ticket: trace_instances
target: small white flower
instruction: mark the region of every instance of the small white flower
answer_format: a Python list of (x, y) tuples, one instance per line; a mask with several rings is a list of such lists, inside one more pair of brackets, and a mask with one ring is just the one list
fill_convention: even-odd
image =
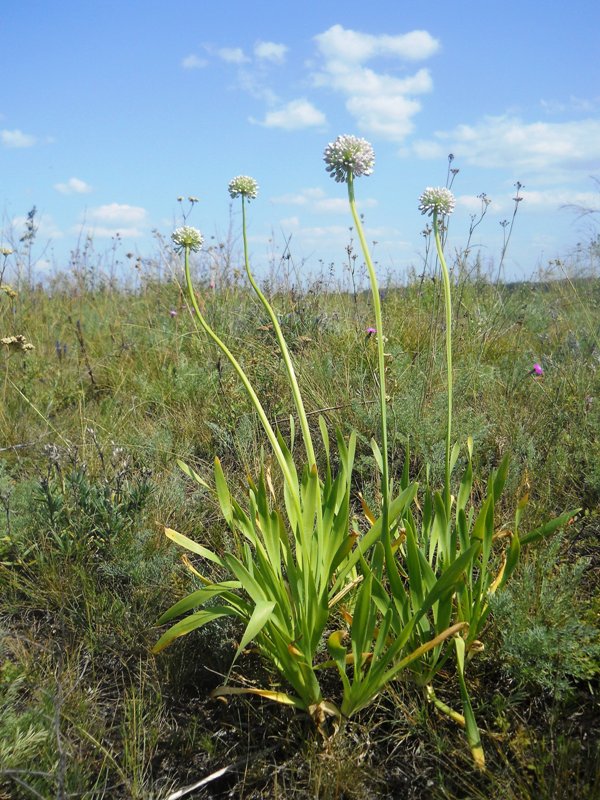
[(437, 188), (427, 187), (419, 199), (419, 209), (421, 213), (431, 216), (435, 211), (440, 215), (448, 215), (453, 212), (455, 205), (455, 199), (451, 191), (447, 188)]
[(242, 196), (249, 200), (257, 198), (258, 186), (256, 180), (248, 176), (238, 176), (231, 180), (228, 186), (229, 193), (232, 199)]
[(349, 173), (356, 177), (363, 175), (370, 175), (373, 171), (375, 158), (373, 147), (367, 140), (350, 135), (340, 135), (335, 141), (328, 144), (324, 152), (324, 160), (327, 164), (326, 169), (337, 182), (347, 182)]
[(171, 238), (176, 248), (180, 250), (184, 249), (188, 249), (193, 252), (200, 250), (204, 240), (202, 235), (198, 229), (188, 226), (178, 227), (172, 234)]

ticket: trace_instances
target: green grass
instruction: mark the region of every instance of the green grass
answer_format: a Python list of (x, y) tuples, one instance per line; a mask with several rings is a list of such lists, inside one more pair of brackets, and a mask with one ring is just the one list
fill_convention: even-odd
[[(322, 742), (299, 715), (255, 698), (218, 703), (207, 698), (231, 663), (240, 632), (228, 622), (187, 637), (156, 658), (149, 653), (159, 634), (152, 626), (163, 611), (192, 588), (194, 581), (161, 531), (166, 524), (218, 551), (235, 547), (211, 497), (185, 479), (174, 463), (180, 457), (204, 475), (217, 454), (234, 489), (256, 470), (263, 441), (258, 422), (230, 367), (197, 331), (176, 284), (147, 283), (141, 291), (24, 290), (16, 299), (0, 296), (1, 336), (23, 334), (36, 348), (28, 354), (1, 352), (0, 434), (0, 797), (160, 798), (227, 765), (236, 766), (199, 796), (306, 798), (422, 797), (443, 798), (595, 798), (600, 792), (598, 581), (600, 514), (600, 280), (593, 278), (501, 287), (461, 277), (455, 289), (454, 350), (455, 394), (454, 436), (461, 441), (473, 434), (476, 474), (486, 475), (508, 450), (513, 456), (502, 515), (508, 524), (516, 496), (528, 485), (531, 499), (522, 527), (533, 527), (569, 507), (584, 506), (584, 515), (561, 539), (529, 553), (489, 622), (486, 651), (469, 665), (473, 699), (489, 759), (486, 774), (475, 774), (462, 735), (409, 685), (399, 682), (330, 742)], [(311, 425), (317, 427), (320, 410), (331, 427), (359, 431), (354, 488), (369, 500), (378, 495), (377, 474), (368, 441), (378, 430), (375, 346), (364, 332), (373, 322), (366, 294), (281, 290), (273, 298), (294, 358)], [(423, 478), (430, 463), (434, 482), (443, 483), (445, 422), (443, 311), (439, 283), (428, 278), (386, 291), (383, 303), (388, 358), (389, 440), (394, 474), (401, 473), (409, 441), (411, 478)], [(233, 283), (217, 293), (201, 291), (208, 318), (240, 358), (271, 419), (287, 430), (292, 398), (267, 318), (245, 290)], [(277, 681), (251, 653), (236, 666), (237, 678), (264, 687)], [(450, 671), (437, 692), (451, 706), (459, 705), (459, 685)], [(545, 367), (542, 380), (528, 374), (536, 361)]]

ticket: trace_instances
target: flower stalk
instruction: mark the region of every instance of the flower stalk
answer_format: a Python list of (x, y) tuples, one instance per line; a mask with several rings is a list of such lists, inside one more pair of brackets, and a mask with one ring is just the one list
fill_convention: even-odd
[(388, 531), (389, 499), (390, 489), (388, 455), (387, 418), (387, 405), (384, 342), (380, 294), (375, 271), (361, 221), (356, 208), (354, 188), (354, 177), (352, 171), (348, 169), (347, 178), (347, 183), (350, 208), (367, 267), (370, 282), (375, 322), (375, 333), (377, 345), (379, 380), (379, 394), (381, 414), (381, 443), (382, 465), (382, 528), (385, 536)]
[(201, 311), (195, 294), (191, 277), (189, 254), (192, 249), (199, 249), (199, 245), (195, 247), (190, 241), (186, 241), (178, 245), (184, 250), (184, 266), (186, 285), (189, 298), (196, 315), (204, 330), (213, 341), (227, 357), (244, 386), (255, 408), (280, 467), (285, 481), (290, 490), (290, 495), (297, 500), (297, 513), (301, 514), (299, 502), (297, 498), (298, 488), (290, 470), (274, 430), (270, 423), (262, 405), (253, 387), (241, 366), (235, 357), (208, 323)]
[(232, 180), (229, 185), (229, 191), (232, 198), (241, 196), (242, 202), (242, 227), (245, 267), (248, 279), (253, 289), (268, 315), (273, 326), (288, 376), (293, 397), (299, 419), (307, 456), (309, 468), (316, 464), (316, 458), (307, 416), (292, 360), (278, 319), (273, 308), (258, 285), (251, 270), (249, 258), (246, 217), (246, 201), (256, 197), (258, 188), (255, 181), (251, 178), (246, 176), (241, 176)]
[(449, 272), (444, 255), (440, 230), (439, 217), (449, 215), (453, 212), (455, 205), (455, 200), (451, 191), (447, 188), (435, 188), (427, 187), (420, 198), (419, 209), (423, 213), (433, 217), (432, 224), (437, 253), (441, 268), (444, 294), (445, 316), (445, 338), (447, 381), (447, 416), (445, 460), (444, 503), (448, 522), (450, 521), (452, 501), (450, 482), (451, 476), (451, 450), (453, 395), (452, 338), (452, 305), (451, 288)]
[(438, 220), (438, 210), (435, 209), (433, 215), (433, 228), (437, 252), (441, 267), (445, 302), (445, 334), (447, 381), (447, 422), (445, 456), (445, 473), (444, 496), (447, 518), (450, 519), (451, 509), (451, 490), (450, 486), (451, 458), (452, 417), (453, 409), (453, 376), (452, 353), (452, 303), (450, 277), (443, 251)]

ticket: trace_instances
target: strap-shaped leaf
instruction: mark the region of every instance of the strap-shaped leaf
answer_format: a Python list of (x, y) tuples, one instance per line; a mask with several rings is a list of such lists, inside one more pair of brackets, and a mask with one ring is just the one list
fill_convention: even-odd
[(164, 528), (165, 535), (173, 541), (183, 547), (203, 557), (220, 566), (224, 566), (222, 559), (210, 550), (201, 545), (184, 535), (170, 528)]
[(231, 594), (230, 590), (240, 588), (241, 584), (236, 581), (228, 581), (222, 583), (210, 585), (191, 593), (176, 603), (163, 613), (156, 623), (157, 626), (162, 625), (194, 608), (198, 608), (215, 597), (224, 595)]
[(480, 769), (485, 769), (485, 758), (480, 736), (466, 684), (464, 673), (465, 659), (465, 643), (461, 636), (457, 636), (455, 639), (457, 670), (461, 694), (467, 739), (476, 765)]
[(228, 673), (229, 675), (238, 657), (243, 650), (262, 630), (269, 620), (275, 606), (275, 601), (262, 601), (256, 603), (254, 610), (249, 620), (241, 640), (238, 646)]
[(215, 457), (214, 468), (215, 482), (217, 495), (223, 516), (228, 525), (232, 528), (233, 522), (233, 511), (229, 489), (219, 459)]
[[(382, 536), (382, 519), (380, 516), (367, 534), (358, 541), (356, 548), (339, 570), (334, 588), (337, 593), (346, 576), (358, 562)], [(389, 514), (389, 524), (393, 525), (403, 512), (408, 505), (413, 501), (418, 489), (418, 483), (413, 483), (391, 502)]]
[(300, 698), (281, 692), (251, 688), (246, 688), (226, 686), (222, 686), (215, 689), (211, 692), (211, 697), (215, 698), (221, 697), (250, 694), (258, 696), (286, 705), (291, 705), (302, 710), (306, 710), (306, 705)]
[(177, 459), (177, 463), (181, 470), (189, 477), (195, 481), (201, 486), (206, 489), (211, 490), (209, 484), (194, 471), (191, 467), (181, 460)]
[(371, 447), (373, 454), (379, 473), (383, 475), (383, 458), (379, 447), (375, 439), (373, 437), (370, 442)]
[(169, 645), (177, 638), (193, 631), (212, 621), (225, 616), (238, 616), (237, 612), (233, 609), (226, 606), (216, 606), (208, 610), (204, 610), (188, 616), (171, 627), (162, 635), (151, 651), (155, 654), (159, 653)]
[(266, 601), (265, 588), (260, 584), (259, 579), (255, 578), (241, 561), (231, 554), (227, 553), (223, 556), (224, 562), (231, 571), (240, 582), (243, 588), (254, 602), (256, 604)]
[(494, 503), (497, 503), (501, 496), (507, 478), (510, 459), (508, 452), (502, 460), (499, 466), (493, 476), (493, 485)]
[(472, 462), (469, 457), (460, 485), (457, 500), (456, 509), (457, 517), (462, 509), (463, 513), (471, 494), (473, 477)]
[(450, 473), (452, 473), (457, 462), (460, 451), (460, 446), (458, 442), (456, 442), (453, 447), (450, 458)]
[(566, 525), (581, 512), (581, 508), (577, 508), (569, 511), (533, 530), (521, 536), (520, 541), (522, 545), (526, 545), (543, 538), (553, 533), (560, 528)]
[(373, 635), (374, 612), (375, 608), (371, 599), (371, 593), (372, 575), (367, 566), (368, 573), (362, 583), (359, 592), (354, 612), (351, 628), (352, 651), (354, 659), (354, 681), (360, 681), (363, 657), (366, 650), (371, 647), (371, 642)]

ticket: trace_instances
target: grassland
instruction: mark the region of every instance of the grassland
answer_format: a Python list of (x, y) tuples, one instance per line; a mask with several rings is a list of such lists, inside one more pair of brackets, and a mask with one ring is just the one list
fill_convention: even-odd
[[(150, 652), (159, 635), (154, 622), (167, 607), (193, 588), (193, 578), (161, 531), (167, 525), (218, 550), (237, 548), (212, 499), (176, 468), (178, 457), (206, 476), (217, 454), (234, 487), (257, 472), (263, 439), (255, 415), (234, 373), (197, 329), (176, 280), (141, 281), (134, 291), (69, 279), (0, 296), (1, 336), (22, 335), (35, 349), (2, 348), (0, 422), (0, 798), (164, 798), (222, 768), (230, 769), (186, 797), (295, 798), (496, 798), (500, 800), (600, 797), (599, 620), (600, 496), (600, 280), (592, 277), (503, 286), (459, 273), (454, 288), (455, 439), (473, 436), (476, 473), (485, 476), (508, 451), (512, 457), (504, 517), (509, 520), (516, 497), (529, 488), (525, 525), (533, 527), (571, 507), (583, 507), (581, 515), (565, 532), (528, 552), (509, 588), (496, 598), (483, 653), (470, 664), (470, 686), (488, 757), (486, 773), (475, 772), (462, 734), (407, 682), (399, 681), (333, 739), (324, 742), (299, 714), (255, 698), (219, 703), (208, 697), (229, 667), (240, 632), (227, 622), (186, 637), (157, 657)], [(291, 348), (312, 424), (323, 413), (331, 430), (359, 431), (355, 489), (371, 500), (377, 496), (377, 472), (368, 442), (378, 429), (375, 347), (365, 332), (372, 323), (368, 295), (315, 285), (298, 288), (267, 285)], [(394, 472), (401, 473), (409, 442), (411, 478), (422, 479), (428, 464), (438, 484), (443, 477), (445, 412), (442, 309), (439, 280), (414, 277), (406, 287), (385, 289), (383, 304), (388, 357), (389, 436)], [(200, 281), (199, 297), (209, 321), (238, 354), (271, 419), (286, 431), (292, 404), (271, 328), (245, 287), (233, 278), (216, 289)], [(237, 664), (234, 679), (247, 685), (274, 686), (277, 680), (251, 652)], [(458, 701), (458, 685), (450, 669), (439, 692), (450, 705)], [(534, 362), (543, 365), (543, 377), (531, 373)]]

